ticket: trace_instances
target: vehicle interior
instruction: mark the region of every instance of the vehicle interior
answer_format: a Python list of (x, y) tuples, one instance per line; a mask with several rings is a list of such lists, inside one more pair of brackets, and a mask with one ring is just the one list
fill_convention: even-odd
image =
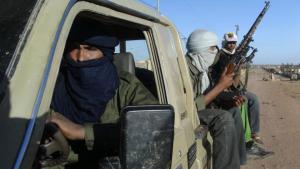
[(119, 39), (120, 43), (116, 48), (114, 59), (114, 63), (118, 71), (125, 71), (134, 74), (145, 86), (154, 96), (158, 97), (156, 86), (150, 55), (150, 52), (148, 48), (144, 33), (148, 28), (144, 26), (132, 23), (128, 23), (125, 21), (97, 15), (86, 12), (80, 13), (75, 20), (90, 20), (97, 23), (98, 27), (103, 29), (98, 31), (105, 32), (106, 35), (114, 36)]
[[(150, 57), (150, 53), (145, 36), (145, 32), (149, 28), (132, 23), (126, 23), (126, 21), (119, 20), (115, 18), (113, 19), (106, 16), (101, 16), (87, 12), (82, 12), (76, 17), (74, 22), (92, 22), (96, 24), (99, 31), (103, 32), (108, 36), (113, 36), (119, 39), (120, 43), (116, 48), (114, 56), (114, 63), (118, 72), (125, 71), (135, 75), (154, 96), (158, 99), (157, 84), (152, 64), (154, 59)], [(45, 128), (38, 154), (32, 168), (49, 167), (66, 162), (70, 153), (68, 141), (64, 137), (56, 125), (52, 123), (47, 123)], [(126, 135), (120, 139), (126, 139), (127, 141), (123, 140), (124, 144), (122, 143), (126, 149), (122, 152), (123, 160), (128, 158), (126, 157), (127, 149), (135, 148), (136, 144), (128, 144), (128, 139)], [(138, 120), (135, 118), (129, 119), (126, 124), (135, 123), (138, 121), (147, 129), (152, 128), (143, 124), (145, 119), (149, 113), (146, 113), (146, 116), (137, 118), (142, 120)], [(170, 126), (173, 128), (174, 122), (174, 112), (169, 112), (167, 116), (159, 118), (166, 118)], [(152, 106), (151, 108), (147, 107), (142, 108), (145, 112), (152, 110), (171, 109), (160, 106)], [(166, 149), (170, 155), (172, 151), (172, 143), (171, 146), (166, 146), (159, 151)], [(154, 138), (145, 137), (142, 139), (147, 139), (145, 142), (152, 139), (156, 139), (158, 135)], [(172, 134), (168, 136), (171, 143), (173, 138), (173, 129)], [(137, 110), (133, 107), (127, 109), (134, 112)], [(72, 25), (70, 32), (76, 27), (76, 23)], [(171, 159), (171, 155), (167, 156), (169, 162)], [(123, 168), (130, 168), (128, 164)], [(159, 163), (164, 163), (161, 159)], [(161, 116), (161, 113), (156, 115)], [(155, 125), (155, 121), (154, 123), (150, 125)], [(131, 157), (130, 159), (126, 161), (131, 161)], [(129, 128), (126, 125), (125, 128)]]

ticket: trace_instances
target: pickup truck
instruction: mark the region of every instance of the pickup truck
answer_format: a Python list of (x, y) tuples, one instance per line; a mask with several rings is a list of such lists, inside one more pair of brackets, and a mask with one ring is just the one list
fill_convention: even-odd
[[(0, 9), (0, 89), (0, 131), (1, 135), (0, 144), (0, 169), (18, 168), (27, 169), (32, 167), (39, 155), (39, 150), (43, 145), (42, 141), (47, 117), (49, 116), (51, 99), (68, 35), (74, 21), (83, 17), (91, 19), (116, 36), (120, 41), (117, 51), (115, 63), (117, 67), (126, 67), (129, 72), (137, 76), (140, 80), (159, 101), (159, 105), (148, 106), (135, 106), (124, 108), (124, 115), (133, 115), (137, 112), (145, 116), (131, 119), (126, 123), (144, 127), (147, 117), (166, 119), (154, 122), (144, 134), (144, 138), (131, 139), (130, 133), (122, 137), (125, 148), (121, 160), (122, 169), (139, 168), (135, 166), (144, 165), (146, 160), (152, 160), (151, 166), (144, 166), (144, 168), (200, 169), (211, 167), (211, 140), (205, 129), (200, 124), (195, 105), (192, 85), (179, 34), (172, 22), (153, 9), (135, 0), (7, 0), (3, 0)], [(143, 158), (133, 160), (126, 156), (131, 150), (138, 154), (148, 154)], [(128, 144), (132, 141), (139, 141), (150, 142), (140, 149)], [(165, 130), (169, 133), (162, 138), (159, 132), (155, 134), (155, 130)], [(158, 147), (161, 151), (155, 150), (155, 146), (165, 141), (166, 145)], [(65, 154), (64, 150), (58, 150)], [(150, 127), (154, 127), (152, 132)]]

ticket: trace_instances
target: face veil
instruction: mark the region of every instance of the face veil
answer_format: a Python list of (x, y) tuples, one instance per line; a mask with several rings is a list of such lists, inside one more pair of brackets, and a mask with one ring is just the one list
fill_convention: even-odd
[[(216, 55), (218, 51), (217, 44), (217, 37), (215, 33), (207, 31), (207, 30), (200, 29), (193, 32), (192, 32), (188, 39), (187, 44), (187, 50), (188, 50), (187, 54), (192, 60), (192, 64), (202, 73), (201, 84), (201, 93), (202, 93), (209, 87), (210, 83), (208, 76), (208, 70), (210, 66), (214, 63)], [(217, 49), (215, 50), (211, 50), (212, 48)]]
[(52, 101), (52, 107), (55, 111), (60, 113), (72, 121), (76, 123), (81, 124), (89, 122), (97, 122), (105, 111), (106, 105), (110, 99), (114, 96), (117, 89), (119, 85), (119, 79), (115, 68), (112, 62), (106, 57), (99, 59), (92, 60), (80, 62), (76, 62), (71, 59), (68, 55), (63, 61), (63, 65), (60, 76), (57, 81)]

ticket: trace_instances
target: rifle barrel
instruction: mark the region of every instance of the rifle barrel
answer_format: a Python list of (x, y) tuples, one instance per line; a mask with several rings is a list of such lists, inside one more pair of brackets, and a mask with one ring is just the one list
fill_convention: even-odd
[(270, 1), (266, 1), (265, 4), (264, 8), (262, 10), (258, 16), (248, 32), (244, 37), (242, 41), (237, 48), (237, 52), (239, 53), (247, 47), (252, 40), (252, 37), (257, 28), (258, 25), (261, 21), (263, 17), (268, 9), (270, 5)]

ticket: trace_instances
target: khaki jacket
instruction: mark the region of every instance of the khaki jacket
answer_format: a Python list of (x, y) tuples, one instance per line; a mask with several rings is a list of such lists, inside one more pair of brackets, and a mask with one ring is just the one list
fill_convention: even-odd
[[(120, 81), (120, 85), (116, 92), (115, 96), (107, 103), (104, 113), (99, 120), (99, 123), (105, 124), (110, 123), (118, 123), (121, 113), (122, 108), (129, 105), (141, 105), (158, 104), (158, 103), (157, 99), (153, 96), (135, 76), (129, 73), (125, 72), (121, 72), (119, 73)], [(96, 123), (88, 123), (84, 125), (86, 134), (85, 138), (86, 145), (89, 151), (93, 149), (94, 141), (94, 136), (93, 125)]]
[(186, 58), (187, 62), (190, 72), (190, 74), (192, 82), (194, 94), (194, 99), (196, 104), (197, 110), (198, 111), (205, 109), (204, 95), (201, 92), (201, 81), (203, 74), (203, 73), (198, 70), (192, 63), (192, 59), (187, 53)]

